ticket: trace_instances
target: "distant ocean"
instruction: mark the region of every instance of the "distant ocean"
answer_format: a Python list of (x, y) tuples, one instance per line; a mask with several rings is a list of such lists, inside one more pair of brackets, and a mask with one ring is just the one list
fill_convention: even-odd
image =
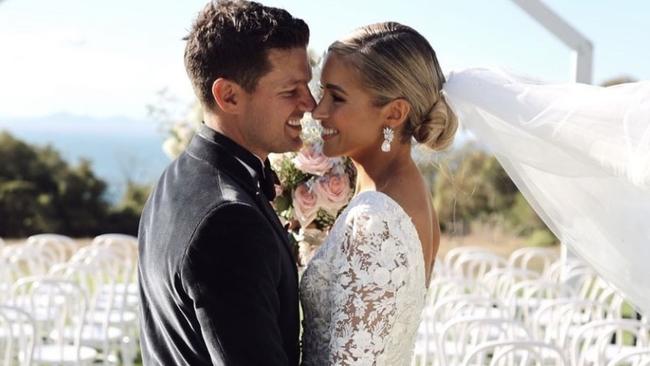
[(161, 147), (165, 137), (158, 123), (151, 121), (140, 121), (122, 117), (96, 118), (65, 114), (56, 114), (48, 116), (33, 118), (0, 118), (0, 130), (5, 130), (16, 137), (29, 143), (41, 145), (50, 144), (61, 153), (64, 159), (74, 165), (82, 158), (90, 160), (95, 173), (108, 183), (107, 199), (112, 202), (118, 201), (124, 192), (128, 180), (140, 183), (155, 183), (166, 166), (170, 163), (170, 159), (164, 154)]

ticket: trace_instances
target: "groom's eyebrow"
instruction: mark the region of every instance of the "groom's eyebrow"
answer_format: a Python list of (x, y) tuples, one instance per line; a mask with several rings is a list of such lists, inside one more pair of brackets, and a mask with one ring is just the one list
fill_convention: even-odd
[(282, 84), (283, 87), (289, 87), (294, 86), (298, 84), (305, 84), (309, 82), (309, 80), (302, 79), (295, 78), (297, 79), (292, 79), (288, 80), (283, 83)]
[(327, 83), (326, 83), (324, 87), (327, 89), (334, 90), (339, 92), (345, 95), (347, 95), (347, 92), (341, 87), (335, 84)]

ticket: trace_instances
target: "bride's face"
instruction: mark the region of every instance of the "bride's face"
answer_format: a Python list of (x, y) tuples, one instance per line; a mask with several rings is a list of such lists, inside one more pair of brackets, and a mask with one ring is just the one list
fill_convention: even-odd
[(380, 152), (380, 147), (383, 140), (380, 123), (380, 108), (373, 105), (371, 95), (363, 88), (357, 69), (340, 56), (331, 53), (326, 59), (321, 75), (322, 99), (312, 113), (313, 117), (320, 120), (324, 129), (323, 136), (324, 145), (323, 152), (326, 156), (348, 156), (354, 158), (359, 158), (367, 154), (374, 154)]

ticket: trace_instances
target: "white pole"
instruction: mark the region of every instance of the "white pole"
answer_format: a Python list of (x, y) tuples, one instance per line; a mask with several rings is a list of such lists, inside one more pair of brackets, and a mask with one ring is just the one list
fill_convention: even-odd
[(567, 22), (548, 7), (541, 0), (511, 0), (566, 45), (573, 50), (572, 55), (572, 65), (571, 80), (577, 82), (590, 84), (592, 81), (592, 69), (593, 47), (590, 41)]

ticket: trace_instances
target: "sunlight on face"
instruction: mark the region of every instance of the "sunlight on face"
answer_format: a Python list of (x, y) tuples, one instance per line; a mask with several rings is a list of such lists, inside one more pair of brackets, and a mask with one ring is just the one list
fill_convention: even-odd
[(343, 57), (333, 54), (329, 54), (326, 59), (321, 78), (321, 85), (323, 89), (323, 95), (318, 105), (313, 112), (314, 118), (321, 120), (324, 129), (323, 136), (324, 143), (323, 151), (326, 156), (338, 156), (343, 155), (353, 157), (363, 154), (372, 153), (380, 147), (382, 139), (381, 130), (379, 119), (380, 108), (373, 105), (371, 94), (362, 85), (359, 74), (355, 67), (348, 62)]
[(259, 156), (264, 157), (270, 152), (279, 153), (298, 150), (302, 143), (300, 139), (300, 120), (305, 112), (309, 112), (315, 107), (315, 102), (308, 88), (308, 83), (311, 78), (311, 71), (306, 50), (302, 48), (295, 48), (287, 50), (272, 49), (267, 54), (272, 67), (270, 72), (260, 78), (254, 91), (248, 95), (247, 101), (248, 105), (243, 122), (242, 132), (251, 150)]

